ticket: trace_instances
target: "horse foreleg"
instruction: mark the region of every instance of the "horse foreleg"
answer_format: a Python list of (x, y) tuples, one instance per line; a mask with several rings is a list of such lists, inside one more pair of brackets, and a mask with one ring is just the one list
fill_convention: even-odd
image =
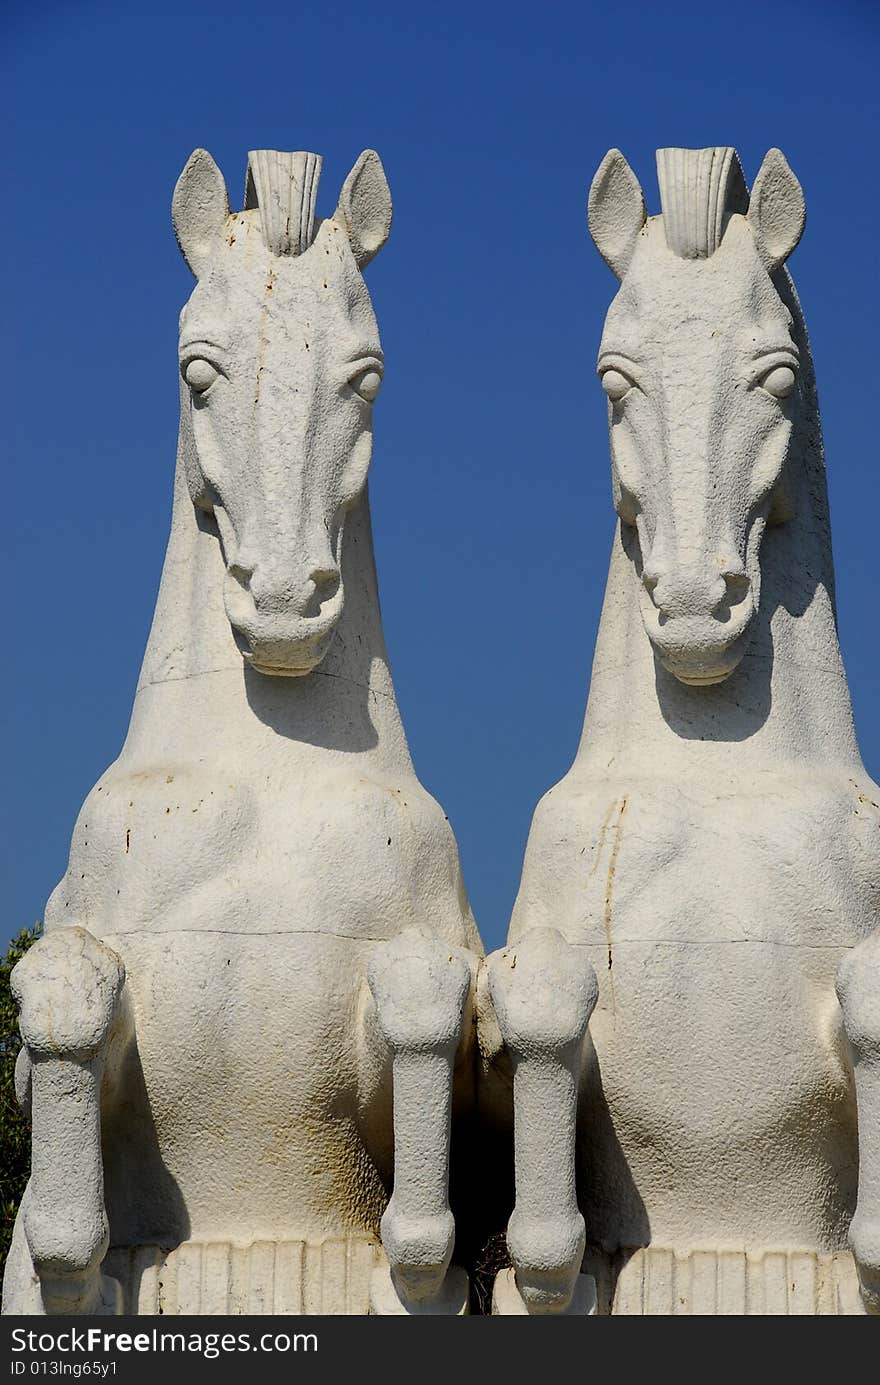
[(20, 1211), (24, 1235), (41, 1289), (43, 1309), (47, 1314), (119, 1312), (119, 1286), (100, 1271), (110, 1236), (105, 1208), (101, 1143), (100, 1098), (105, 1054), (124, 980), (124, 967), (114, 952), (81, 927), (57, 929), (38, 941), (12, 971), (12, 992), (20, 1008), (20, 1028), (27, 1055), (16, 1068), (20, 1097), (29, 1098), (32, 1129), (32, 1172)]
[(863, 1301), (869, 1314), (880, 1314), (880, 930), (847, 954), (838, 970), (837, 987), (847, 1035), (853, 1052), (859, 1132), (859, 1176), (857, 1206), (850, 1229), (850, 1242), (858, 1271)]
[(576, 1137), (578, 1090), (584, 1037), (599, 990), (590, 962), (555, 930), (535, 929), (518, 944), (493, 954), (487, 961), (489, 988), (498, 1024), (513, 1064), (513, 1085), (516, 1203), (507, 1228), (507, 1243), (515, 1269), (515, 1291), (508, 1270), (496, 1281), (496, 1313), (587, 1313), (593, 1310), (592, 1282), (580, 1274), (585, 1246), (585, 1226), (576, 1199)]
[(391, 1057), (393, 1089), (394, 1189), (381, 1223), (381, 1236), (391, 1272), (376, 1270), (370, 1307), (373, 1313), (456, 1314), (467, 1310), (467, 1278), (462, 1270), (449, 1271), (456, 1229), (449, 1201), (449, 1165), (453, 1072), (472, 986), (472, 969), (464, 952), (411, 929), (375, 950), (368, 969), (368, 983), (375, 1007), (375, 1023)]

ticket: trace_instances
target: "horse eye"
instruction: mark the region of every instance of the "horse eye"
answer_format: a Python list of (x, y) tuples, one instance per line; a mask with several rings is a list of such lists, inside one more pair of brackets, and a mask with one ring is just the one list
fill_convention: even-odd
[(194, 392), (200, 394), (205, 392), (219, 377), (219, 372), (206, 358), (196, 357), (188, 361), (183, 368), (183, 375), (186, 382)]
[(796, 378), (793, 369), (786, 365), (776, 365), (768, 373), (760, 382), (762, 386), (769, 394), (778, 399), (784, 399), (790, 396), (795, 386)]
[(633, 386), (633, 382), (617, 369), (609, 368), (601, 374), (601, 385), (606, 394), (613, 402), (617, 402), (623, 398)]
[(374, 367), (369, 367), (350, 381), (351, 386), (358, 395), (367, 402), (372, 403), (378, 395), (382, 381), (380, 373)]

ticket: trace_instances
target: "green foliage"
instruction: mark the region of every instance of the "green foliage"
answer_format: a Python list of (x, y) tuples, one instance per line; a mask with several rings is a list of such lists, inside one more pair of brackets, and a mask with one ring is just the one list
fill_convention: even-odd
[(30, 1128), (18, 1105), (14, 1090), (14, 1070), (16, 1057), (21, 1046), (16, 1007), (10, 989), (10, 972), (40, 934), (40, 925), (36, 924), (32, 929), (22, 929), (10, 943), (4, 959), (0, 960), (0, 1270), (8, 1252), (16, 1212), (27, 1182), (30, 1163)]

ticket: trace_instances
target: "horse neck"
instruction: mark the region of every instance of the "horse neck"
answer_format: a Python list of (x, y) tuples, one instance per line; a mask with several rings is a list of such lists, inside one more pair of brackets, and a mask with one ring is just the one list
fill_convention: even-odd
[(617, 526), (592, 673), (587, 710), (576, 765), (592, 774), (715, 776), (808, 773), (863, 773), (837, 634), (828, 500), (815, 382), (803, 318), (788, 276), (778, 286), (793, 315), (804, 368), (804, 409), (794, 433), (788, 465), (794, 499), (794, 518), (765, 532), (762, 547), (762, 591), (750, 645), (738, 668), (725, 682), (711, 687), (685, 687), (655, 661), (639, 610), (638, 578), (631, 558), (632, 532)]
[(130, 728), (121, 759), (136, 766), (179, 761), (216, 763), (245, 777), (266, 778), (266, 770), (295, 767), (296, 773), (356, 761), (358, 771), (374, 766), (386, 773), (412, 773), (412, 765), (397, 705), (382, 631), (367, 491), (349, 516), (343, 541), (342, 570), (347, 598), (336, 636), (321, 666), (302, 678), (270, 677), (247, 668), (236, 644), (223, 605), (222, 588), (225, 569), (214, 519), (193, 508), (180, 455), (176, 471), (171, 530), (153, 622), (140, 674)]

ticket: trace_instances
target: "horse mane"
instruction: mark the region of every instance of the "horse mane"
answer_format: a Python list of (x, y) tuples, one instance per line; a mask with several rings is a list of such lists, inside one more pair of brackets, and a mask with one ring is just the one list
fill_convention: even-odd
[(656, 152), (663, 226), (668, 247), (677, 256), (688, 259), (709, 258), (719, 246), (731, 216), (737, 212), (744, 215), (748, 212), (749, 196), (737, 151), (730, 147), (712, 147), (703, 149), (664, 148)]
[(303, 151), (288, 153), (271, 150), (249, 151), (244, 211), (259, 209), (263, 237), (268, 250), (275, 255), (299, 255), (309, 248), (315, 235), (315, 208), (322, 163), (321, 156)]
[(789, 459), (786, 465), (791, 468), (791, 482), (798, 490), (796, 514), (786, 527), (795, 533), (794, 543), (798, 558), (791, 568), (788, 579), (791, 589), (802, 587), (806, 590), (820, 580), (827, 590), (836, 622), (835, 582), (824, 444), (814, 363), (803, 309), (789, 270), (784, 266), (773, 274), (772, 283), (792, 317), (792, 335), (799, 350), (800, 362), (798, 374), (801, 405), (795, 412)]

